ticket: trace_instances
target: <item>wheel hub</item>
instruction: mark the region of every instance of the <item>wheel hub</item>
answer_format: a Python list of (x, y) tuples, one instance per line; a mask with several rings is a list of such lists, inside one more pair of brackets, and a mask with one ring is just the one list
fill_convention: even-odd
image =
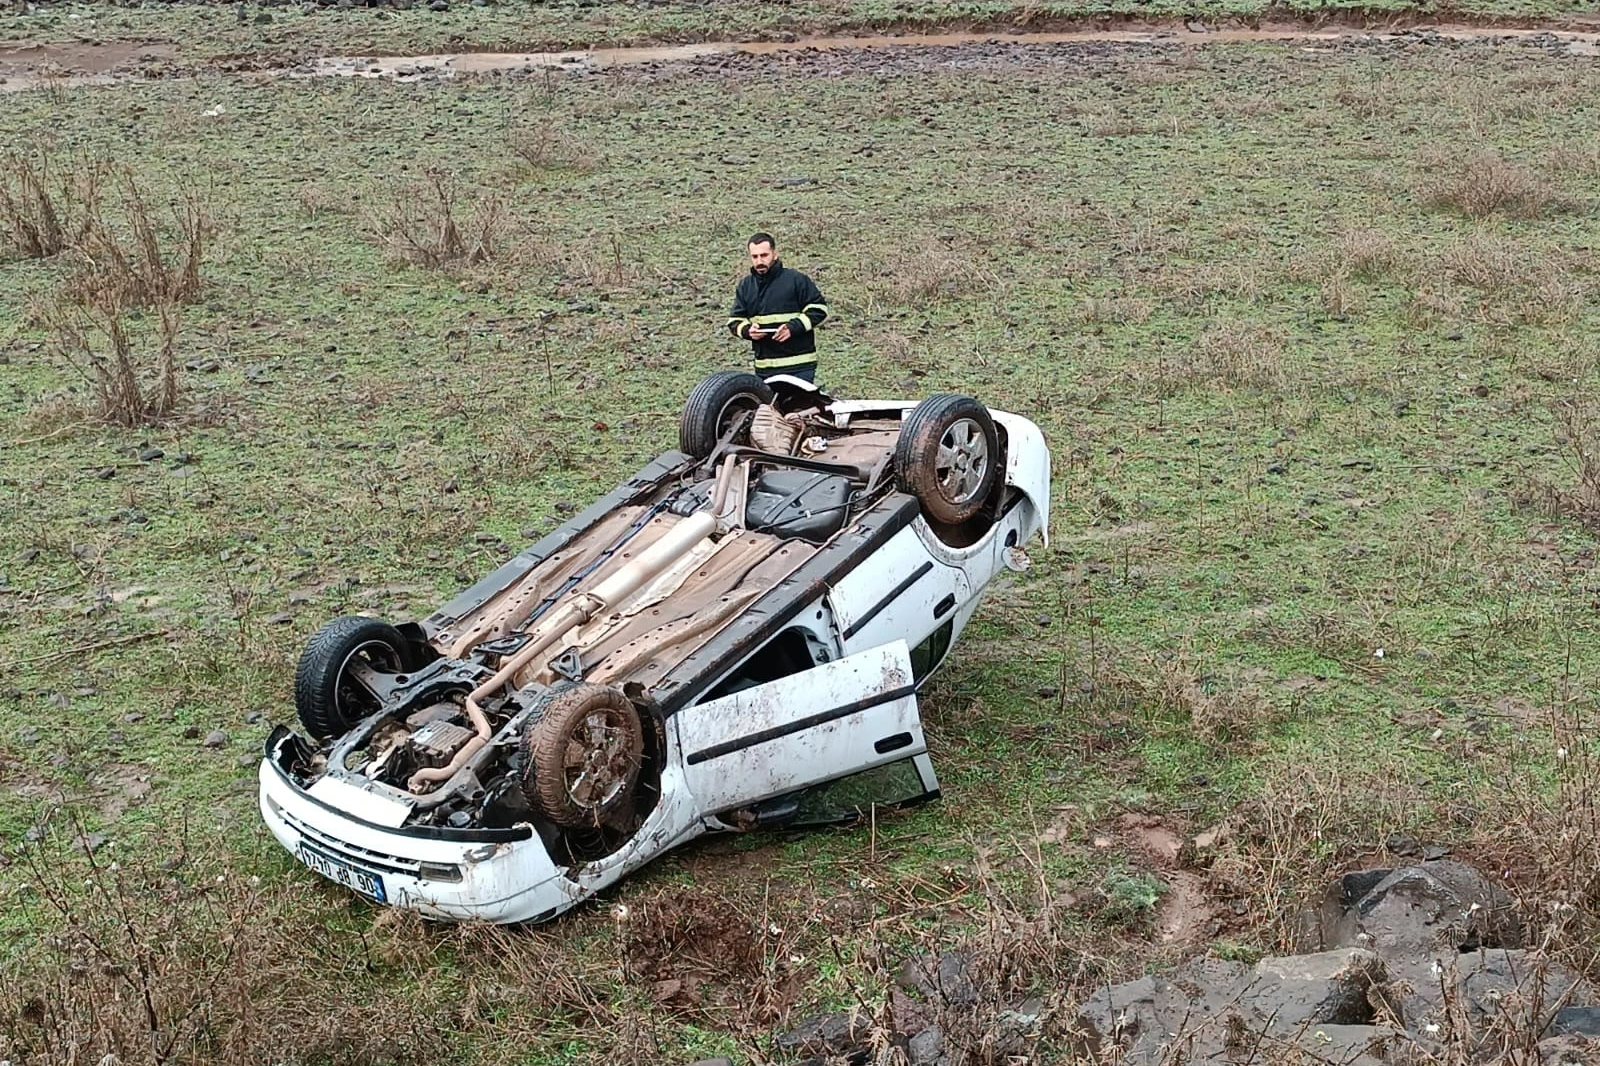
[(982, 487), (988, 469), (989, 451), (987, 440), (980, 426), (973, 419), (959, 419), (948, 427), (941, 437), (935, 469), (941, 492), (952, 504), (964, 504), (971, 501)]

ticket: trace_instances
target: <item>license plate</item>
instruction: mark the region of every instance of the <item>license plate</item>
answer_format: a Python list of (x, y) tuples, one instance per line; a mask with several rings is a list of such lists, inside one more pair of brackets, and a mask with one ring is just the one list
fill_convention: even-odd
[(361, 868), (306, 845), (301, 845), (299, 857), (310, 869), (331, 880), (379, 902), (387, 902), (385, 890), (381, 876)]

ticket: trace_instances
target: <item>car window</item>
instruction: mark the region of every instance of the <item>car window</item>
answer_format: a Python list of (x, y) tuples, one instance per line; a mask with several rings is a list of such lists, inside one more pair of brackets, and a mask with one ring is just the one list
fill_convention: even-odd
[(913, 760), (909, 758), (808, 789), (801, 796), (797, 813), (788, 824), (797, 825), (850, 822), (866, 817), (873, 808), (895, 808), (921, 799), (928, 793)]
[(914, 682), (918, 684), (938, 666), (950, 649), (953, 631), (953, 618), (947, 620), (920, 643), (909, 650)]
[(708, 702), (754, 686), (783, 678), (815, 666), (816, 662), (806, 631), (798, 627), (791, 627), (782, 631), (697, 702)]

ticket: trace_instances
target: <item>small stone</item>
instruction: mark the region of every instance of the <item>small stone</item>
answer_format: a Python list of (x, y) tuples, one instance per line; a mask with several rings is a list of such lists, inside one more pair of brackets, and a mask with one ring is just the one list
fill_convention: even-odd
[(1053, 620), (1048, 614), (1041, 614), (1035, 617), (1035, 624), (1043, 629), (1052, 626)]
[(136, 724), (144, 720), (145, 716), (141, 713), (131, 713), (124, 716), (124, 721), (129, 724)]
[(212, 749), (218, 749), (224, 747), (228, 742), (228, 737), (226, 733), (220, 730), (214, 730), (207, 734), (203, 742), (204, 747)]
[(82, 838), (81, 843), (86, 854), (93, 854), (102, 848), (108, 842), (106, 836), (96, 833), (92, 833)]
[(1422, 854), (1422, 845), (1413, 837), (1397, 833), (1389, 835), (1385, 842), (1385, 848), (1392, 854), (1403, 857), (1415, 857)]
[(1281, 475), (1287, 472), (1287, 464), (1282, 461), (1275, 461), (1268, 464), (1266, 468), (1267, 473), (1273, 475)]
[(96, 472), (95, 477), (101, 480), (108, 480), (114, 477), (116, 473), (115, 469), (111, 467), (103, 467)]
[(294, 619), (294, 615), (290, 612), (279, 612), (267, 618), (266, 623), (270, 625), (282, 625), (291, 623)]
[(182, 736), (185, 739), (198, 739), (200, 735), (200, 729), (196, 726), (190, 726), (183, 729)]
[(153, 446), (148, 446), (138, 451), (137, 456), (140, 461), (146, 462), (150, 462), (161, 459), (165, 453), (161, 448)]
[(273, 20), (273, 16), (269, 13), (263, 11), (255, 16), (254, 22), (258, 25), (265, 25), (270, 24)]
[(1049, 699), (1058, 696), (1060, 690), (1057, 686), (1049, 685), (1038, 687), (1037, 692), (1038, 697)]
[(245, 717), (245, 722), (248, 724), (254, 724), (260, 722), (263, 716), (260, 712), (250, 712)]
[(447, 0), (433, 0), (429, 5), (430, 11), (441, 12), (448, 11), (450, 6)]
[(474, 541), (479, 544), (491, 544), (496, 543), (499, 539), (495, 534), (487, 532), (479, 532), (474, 534)]
[(554, 509), (561, 514), (570, 514), (576, 511), (577, 507), (576, 504), (568, 500), (560, 500), (555, 502)]

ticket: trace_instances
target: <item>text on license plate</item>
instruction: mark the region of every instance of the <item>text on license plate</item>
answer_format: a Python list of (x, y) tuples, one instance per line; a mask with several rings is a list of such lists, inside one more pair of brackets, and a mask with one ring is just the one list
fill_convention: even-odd
[(333, 881), (380, 902), (386, 902), (386, 895), (381, 875), (365, 870), (302, 843), (298, 857), (312, 870)]

